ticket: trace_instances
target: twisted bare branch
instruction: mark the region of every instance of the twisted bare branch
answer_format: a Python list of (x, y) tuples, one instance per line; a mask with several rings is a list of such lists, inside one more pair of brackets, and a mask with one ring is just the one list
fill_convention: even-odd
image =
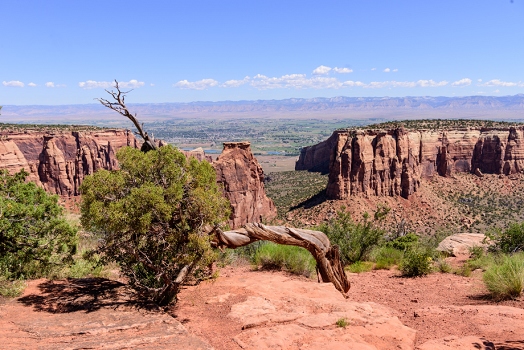
[(215, 238), (215, 244), (219, 247), (236, 248), (247, 245), (259, 240), (265, 240), (285, 245), (293, 245), (302, 247), (306, 249), (312, 254), (316, 261), (321, 278), (324, 283), (332, 283), (342, 294), (346, 298), (348, 297), (347, 293), (350, 288), (350, 283), (345, 273), (340, 258), (340, 254), (338, 246), (331, 244), (328, 238), (323, 232), (304, 229), (291, 228), (280, 226), (268, 226), (258, 223), (249, 223), (242, 228), (231, 231), (222, 231), (218, 228), (214, 228)]
[(126, 94), (133, 90), (125, 91), (121, 91), (118, 81), (115, 78), (115, 84), (116, 92), (112, 90), (110, 91), (106, 89), (105, 91), (110, 94), (114, 101), (113, 102), (109, 100), (101, 98), (97, 99), (101, 104), (108, 108), (113, 110), (132, 121), (134, 125), (138, 131), (138, 135), (140, 135), (144, 141), (144, 146), (142, 146), (142, 150), (146, 151), (151, 150), (156, 150), (157, 148), (153, 140), (144, 129), (142, 124), (139, 123), (136, 117), (136, 114), (134, 115), (130, 112), (125, 104), (125, 100)]

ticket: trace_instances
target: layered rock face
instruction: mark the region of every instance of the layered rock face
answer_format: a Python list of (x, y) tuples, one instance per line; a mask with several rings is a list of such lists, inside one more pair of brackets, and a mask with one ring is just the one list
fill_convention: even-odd
[(12, 173), (24, 169), (30, 173), (29, 180), (36, 182), (48, 192), (68, 197), (79, 195), (79, 188), (85, 176), (91, 174), (99, 169), (106, 169), (111, 170), (119, 167), (115, 155), (116, 151), (123, 146), (139, 147), (138, 143), (133, 134), (127, 130), (102, 130), (98, 131), (71, 131), (43, 132), (30, 132), (2, 133), (0, 141), (0, 168), (7, 169)]
[(513, 127), (505, 129), (473, 128), (457, 130), (432, 131), (428, 130), (408, 131), (402, 128), (390, 130), (338, 130), (327, 140), (317, 145), (303, 148), (295, 170), (316, 170), (325, 166), (326, 160), (329, 156), (329, 179), (327, 187), (327, 196), (332, 199), (344, 199), (352, 195), (400, 196), (407, 198), (419, 189), (421, 178), (429, 179), (434, 176), (450, 176), (455, 172), (489, 173), (507, 175), (524, 171), (524, 127)]
[[(100, 169), (112, 170), (118, 168), (116, 153), (121, 147), (128, 146), (137, 148), (141, 146), (131, 131), (125, 130), (102, 130), (96, 131), (16, 132), (0, 132), (0, 169), (7, 169), (11, 173), (25, 169), (29, 174), (28, 180), (35, 182), (49, 192), (64, 197), (72, 197), (80, 194), (79, 189), (84, 177)], [(266, 195), (263, 183), (264, 177), (262, 168), (251, 152), (249, 142), (225, 143), (223, 152), (213, 164), (217, 174), (217, 182), (223, 185), (225, 195), (230, 201), (233, 209), (230, 224), (233, 229), (249, 222), (259, 222), (263, 219), (270, 219), (276, 216), (276, 209), (272, 201)], [(188, 157), (194, 157), (200, 161), (204, 160), (212, 162), (211, 157), (205, 155), (202, 148), (190, 151), (181, 151)]]
[(251, 151), (249, 142), (230, 142), (224, 144), (224, 150), (213, 164), (217, 174), (217, 182), (223, 186), (224, 194), (230, 201), (232, 208), (232, 212), (230, 220), (230, 225), (233, 229), (239, 227), (248, 222), (260, 222), (264, 219), (270, 219), (275, 217), (277, 213), (273, 201), (266, 196), (263, 182), (264, 178), (263, 170)]

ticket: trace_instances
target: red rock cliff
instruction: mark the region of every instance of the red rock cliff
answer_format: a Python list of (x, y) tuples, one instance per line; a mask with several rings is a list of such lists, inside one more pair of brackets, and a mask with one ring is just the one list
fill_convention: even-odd
[(402, 128), (390, 130), (338, 130), (327, 140), (320, 144), (303, 149), (295, 170), (310, 170), (321, 169), (329, 157), (329, 179), (327, 187), (327, 196), (332, 199), (343, 199), (352, 195), (401, 196), (406, 198), (419, 188), (421, 178), (430, 178), (434, 176), (449, 176), (456, 172), (481, 172), (507, 175), (524, 171), (524, 127), (511, 127), (506, 129), (474, 128), (455, 130), (429, 131), (430, 130), (408, 131)]
[(0, 168), (7, 169), (11, 172), (16, 172), (23, 168), (30, 173), (29, 180), (34, 181), (41, 185), (46, 191), (67, 197), (79, 195), (79, 187), (84, 177), (99, 169), (115, 170), (118, 166), (115, 154), (118, 149), (124, 146), (139, 147), (133, 133), (127, 130), (100, 130), (96, 131), (7, 132), (0, 133)]
[(263, 170), (251, 151), (249, 142), (232, 142), (228, 143), (224, 143), (224, 150), (213, 164), (217, 174), (217, 182), (223, 186), (225, 195), (230, 201), (233, 209), (230, 221), (231, 228), (237, 228), (248, 222), (260, 222), (264, 219), (270, 219), (275, 217), (277, 213), (273, 201), (266, 196), (263, 182), (264, 178)]

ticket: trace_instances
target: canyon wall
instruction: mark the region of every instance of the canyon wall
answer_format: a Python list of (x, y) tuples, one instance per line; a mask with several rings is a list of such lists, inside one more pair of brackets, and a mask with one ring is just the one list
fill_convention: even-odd
[(115, 154), (118, 149), (124, 146), (139, 147), (138, 143), (133, 134), (127, 130), (112, 130), (108, 129), (95, 131), (56, 131), (4, 132), (0, 133), (0, 168), (7, 169), (12, 173), (24, 169), (29, 173), (28, 179), (35, 182), (51, 193), (66, 197), (76, 196), (80, 194), (79, 189), (84, 177), (99, 169), (106, 169), (110, 170), (117, 169), (118, 165)]
[(328, 160), (329, 176), (326, 195), (331, 199), (344, 199), (352, 195), (399, 196), (406, 198), (418, 190), (422, 178), (429, 179), (435, 176), (450, 176), (456, 172), (471, 172), (479, 175), (486, 173), (507, 175), (524, 171), (524, 127), (512, 127), (508, 128), (472, 128), (452, 130), (407, 130), (400, 128), (389, 130), (338, 130), (327, 140), (319, 144), (304, 148), (296, 165), (296, 170), (306, 170), (315, 171), (323, 168)]
[[(34, 130), (26, 131), (0, 131), (0, 169), (6, 169), (11, 173), (24, 169), (29, 173), (28, 180), (35, 182), (49, 192), (67, 198), (80, 195), (79, 189), (84, 177), (100, 169), (114, 170), (119, 168), (115, 153), (122, 147), (127, 146), (139, 148), (141, 145), (130, 130), (118, 130), (103, 129), (94, 131), (67, 131), (63, 130), (41, 131)], [(232, 216), (229, 224), (233, 229), (249, 222), (259, 222), (263, 219), (270, 219), (276, 216), (276, 209), (272, 201), (266, 195), (263, 183), (264, 175), (261, 167), (251, 152), (249, 143), (225, 143), (223, 152), (215, 162), (200, 148), (192, 151), (181, 151), (188, 157), (194, 157), (200, 161), (205, 160), (212, 163), (217, 173), (217, 180), (223, 187), (225, 196), (232, 202)], [(157, 145), (161, 146), (165, 144), (160, 140)]]

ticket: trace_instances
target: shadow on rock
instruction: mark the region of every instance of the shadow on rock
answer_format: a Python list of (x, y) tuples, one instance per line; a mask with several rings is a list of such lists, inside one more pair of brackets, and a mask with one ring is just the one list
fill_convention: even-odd
[(500, 350), (523, 350), (524, 348), (524, 340), (519, 340), (515, 341), (506, 341), (502, 343), (496, 343), (495, 345), (495, 349)]
[(127, 288), (125, 284), (116, 281), (100, 278), (82, 278), (80, 279), (70, 279), (54, 281), (47, 281), (40, 284), (36, 287), (41, 291), (37, 294), (32, 294), (19, 298), (18, 302), (26, 306), (32, 306), (37, 311), (41, 311), (53, 313), (65, 313), (81, 311), (92, 312), (104, 308), (111, 308), (115, 309), (122, 306), (129, 306), (134, 308), (150, 310), (148, 311), (158, 310), (158, 308), (154, 303), (150, 303), (139, 301), (138, 296)]

